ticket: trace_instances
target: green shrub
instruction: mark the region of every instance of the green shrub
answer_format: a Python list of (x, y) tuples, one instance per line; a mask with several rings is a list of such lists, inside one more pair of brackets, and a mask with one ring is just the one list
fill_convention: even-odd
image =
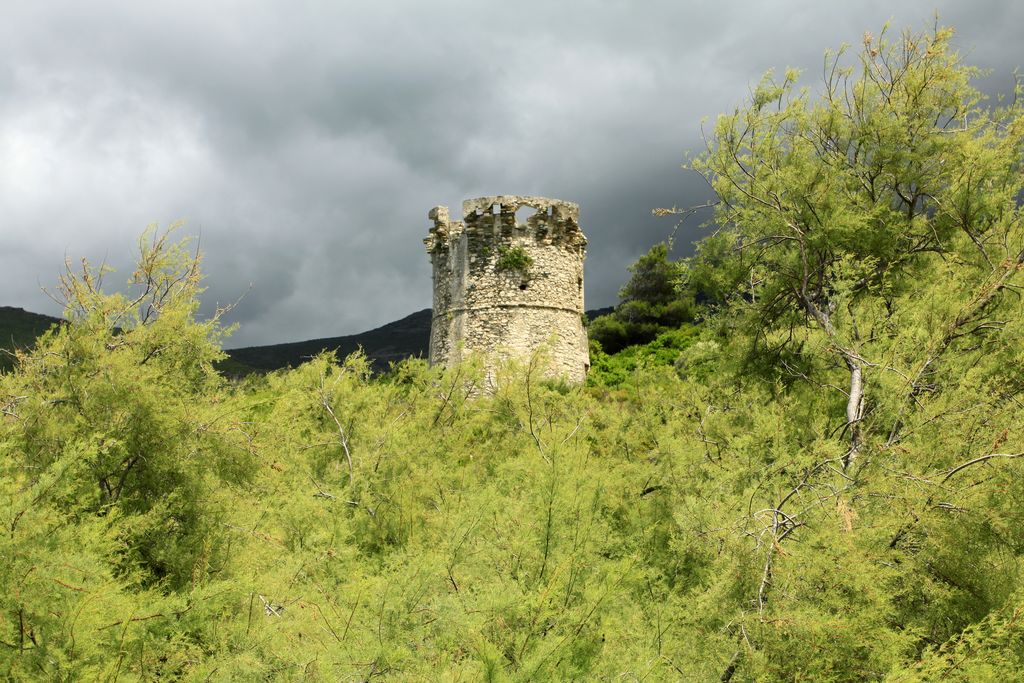
[(514, 271), (525, 273), (533, 264), (533, 260), (523, 247), (519, 246), (508, 247), (504, 246), (499, 248), (499, 254), (495, 266), (498, 271)]

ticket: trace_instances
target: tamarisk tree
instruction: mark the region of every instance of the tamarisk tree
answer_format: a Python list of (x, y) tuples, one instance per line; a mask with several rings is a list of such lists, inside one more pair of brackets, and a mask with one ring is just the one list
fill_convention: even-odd
[[(940, 29), (924, 34), (905, 33), (894, 39), (865, 34), (856, 65), (843, 67), (846, 50), (826, 54), (821, 90), (797, 89), (797, 73), (789, 69), (779, 81), (770, 72), (755, 88), (748, 106), (719, 118), (705, 153), (692, 164), (717, 192), (716, 220), (723, 236), (733, 240), (736, 257), (747, 275), (745, 296), (759, 350), (769, 352), (789, 376), (806, 376), (808, 368), (800, 368), (801, 350), (808, 340), (797, 328), (814, 328), (824, 335), (826, 349), (846, 370), (844, 432), (848, 437), (844, 468), (855, 462), (865, 446), (865, 417), (871, 406), (872, 375), (890, 370), (907, 374), (907, 401), (923, 392), (940, 356), (954, 338), (993, 329), (985, 316), (1001, 292), (1015, 283), (1024, 257), (1020, 237), (1024, 119), (1016, 94), (1008, 106), (989, 108), (971, 82), (979, 70), (964, 64), (950, 45), (952, 30)], [(865, 357), (865, 344), (894, 334), (902, 319), (895, 302), (922, 273), (939, 262), (968, 265), (974, 288), (915, 367), (900, 368)], [(889, 428), (890, 443), (899, 436), (898, 418)]]
[[(728, 255), (716, 271), (720, 280), (735, 283), (728, 306), (710, 322), (731, 347), (733, 385), (721, 385), (697, 414), (726, 416), (735, 437), (707, 436), (738, 462), (763, 463), (747, 495), (745, 532), (754, 542), (746, 605), (731, 621), (738, 645), (721, 672), (722, 681), (768, 671), (781, 681), (815, 669), (826, 679), (835, 672), (822, 665), (824, 651), (848, 653), (864, 645), (842, 640), (855, 631), (839, 614), (854, 614), (845, 595), (866, 599), (868, 586), (885, 586), (888, 593), (862, 614), (887, 614), (887, 621), (857, 626), (874, 634), (872, 659), (843, 665), (844, 677), (876, 679), (900, 657), (919, 658), (926, 647), (953, 648), (967, 624), (994, 614), (993, 630), (1013, 629), (1010, 615), (1019, 606), (1018, 557), (1016, 459), (1021, 455), (1024, 342), (1024, 234), (1020, 204), (1024, 191), (1024, 121), (1019, 82), (1010, 97), (990, 103), (974, 85), (981, 72), (963, 62), (951, 45), (952, 30), (939, 28), (921, 33), (865, 35), (859, 51), (843, 49), (825, 55), (820, 87), (801, 88), (795, 71), (763, 77), (744, 106), (718, 119), (704, 151), (691, 165), (716, 192), (715, 234), (701, 245), (704, 251)], [(927, 660), (936, 672), (946, 670), (942, 654)], [(815, 643), (798, 655), (794, 642)], [(690, 269), (702, 266), (700, 249)]]

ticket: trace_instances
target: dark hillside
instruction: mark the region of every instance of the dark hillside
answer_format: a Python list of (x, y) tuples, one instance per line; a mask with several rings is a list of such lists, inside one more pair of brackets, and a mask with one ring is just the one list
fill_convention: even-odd
[(11, 352), (17, 348), (25, 348), (33, 345), (37, 337), (43, 333), (56, 323), (61, 323), (61, 319), (46, 315), (29, 312), (17, 307), (0, 306), (0, 371), (11, 369), (13, 362)]
[[(339, 358), (343, 358), (362, 347), (376, 371), (386, 370), (389, 364), (410, 357), (426, 357), (428, 352), (432, 309), (424, 309), (369, 331), (356, 334), (262, 346), (246, 347), (226, 350), (229, 358), (219, 364), (221, 371), (233, 376), (241, 376), (254, 371), (265, 372), (299, 365), (325, 350), (334, 350)], [(10, 354), (1, 352), (31, 346), (36, 338), (61, 319), (12, 307), (0, 307), (0, 369), (9, 369), (12, 361)], [(586, 316), (591, 319), (611, 313), (611, 307), (587, 311)]]
[(335, 351), (338, 358), (343, 358), (362, 347), (377, 371), (385, 370), (390, 362), (395, 362), (409, 357), (426, 356), (429, 342), (431, 318), (431, 309), (424, 309), (406, 317), (369, 331), (357, 334), (264, 346), (248, 347), (227, 350), (231, 360), (260, 371), (270, 371), (287, 367), (296, 367), (324, 350)]
[[(388, 364), (412, 357), (426, 357), (428, 353), (431, 321), (431, 309), (424, 309), (398, 320), (359, 334), (264, 346), (248, 347), (226, 350), (230, 357), (221, 369), (229, 374), (244, 374), (244, 368), (250, 368), (259, 371), (268, 371), (297, 366), (324, 350), (333, 350), (340, 360), (362, 347), (376, 372), (387, 370)], [(609, 307), (587, 311), (586, 316), (591, 319), (610, 313), (613, 309)], [(235, 371), (234, 364), (240, 364), (241, 372)]]

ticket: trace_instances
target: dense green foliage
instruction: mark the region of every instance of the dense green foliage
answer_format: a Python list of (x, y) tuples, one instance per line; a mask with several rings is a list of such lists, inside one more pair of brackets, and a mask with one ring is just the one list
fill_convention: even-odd
[[(730, 260), (730, 247), (718, 235), (698, 243), (695, 257), (676, 261), (669, 260), (670, 243), (656, 243), (629, 268), (631, 277), (619, 292), (620, 304), (609, 313), (596, 318), (588, 324), (588, 334), (593, 352), (600, 356), (619, 353), (626, 349), (627, 356), (645, 355), (645, 351), (636, 347), (649, 344), (660, 337), (693, 323), (699, 322), (722, 307), (730, 297), (741, 291), (742, 273)], [(667, 343), (663, 338), (659, 345)], [(671, 210), (658, 210), (667, 213)]]
[(677, 297), (697, 280), (716, 305), (701, 304), (701, 322), (659, 331), (652, 342), (614, 355), (598, 354), (585, 388), (543, 380), (543, 359), (502, 369), (494, 392), (482, 391), (482, 372), (470, 364), (446, 372), (413, 359), (374, 379), (363, 356), (317, 358), (293, 370), (230, 382), (214, 371), (222, 333), (218, 319), (197, 321), (198, 258), (160, 235), (146, 235), (130, 295), (106, 295), (89, 265), (63, 278), (69, 324), (51, 330), (0, 382), (0, 669), (8, 679), (391, 680), (1003, 681), (1024, 678), (1024, 233), (1020, 212), (1024, 120), (1020, 107), (983, 109), (947, 37), (940, 33), (866, 42), (855, 70), (829, 62), (820, 97), (765, 79), (747, 108), (720, 119), (707, 151), (695, 164), (719, 194), (718, 231), (678, 270)]
[(612, 313), (595, 319), (588, 325), (588, 336), (596, 345), (597, 350), (613, 355), (628, 347), (651, 342), (661, 333), (677, 328), (684, 323), (693, 321), (695, 305), (692, 297), (681, 293), (683, 265), (668, 259), (668, 244), (660, 243), (655, 245), (630, 268), (631, 278), (619, 293), (621, 301)]

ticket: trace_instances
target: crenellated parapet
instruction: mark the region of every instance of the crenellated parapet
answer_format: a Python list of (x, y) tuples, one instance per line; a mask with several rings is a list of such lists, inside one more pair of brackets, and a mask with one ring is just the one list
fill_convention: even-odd
[[(464, 200), (462, 207), (463, 221), (451, 221), (448, 206), (436, 206), (427, 214), (434, 224), (424, 242), (429, 252), (449, 247), (451, 241), (457, 239), (464, 233), (476, 242), (504, 242), (516, 237), (533, 240), (539, 243), (559, 246), (582, 253), (586, 246), (586, 239), (579, 226), (579, 208), (577, 204), (543, 197), (510, 195), (497, 195)], [(517, 217), (523, 208), (532, 209), (523, 222), (518, 222)]]
[(427, 238), (423, 240), (428, 252), (432, 253), (439, 249), (444, 249), (448, 247), (453, 234), (457, 237), (464, 230), (462, 221), (451, 222), (449, 216), (449, 209), (445, 206), (436, 206), (429, 211), (428, 218), (433, 222), (433, 226), (430, 230)]
[(434, 308), (430, 352), (431, 363), (455, 364), (469, 353), (525, 359), (542, 348), (550, 358), (550, 374), (581, 382), (590, 364), (583, 322), (583, 263), (587, 241), (579, 226), (579, 208), (577, 204), (540, 197), (501, 195), (464, 200), (462, 220), (452, 221), (447, 207), (437, 206), (428, 213), (433, 224), (424, 242), (433, 264)]

